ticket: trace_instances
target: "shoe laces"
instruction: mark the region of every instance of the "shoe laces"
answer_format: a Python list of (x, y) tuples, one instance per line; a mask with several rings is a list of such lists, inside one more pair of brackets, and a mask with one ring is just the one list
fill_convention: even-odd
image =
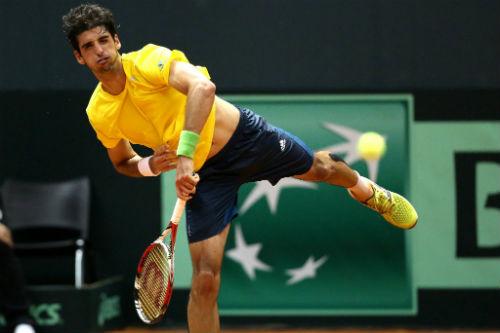
[(383, 214), (390, 211), (394, 205), (392, 194), (388, 191), (376, 185), (372, 185), (372, 186), (374, 193), (373, 199), (372, 203), (374, 207), (379, 213)]

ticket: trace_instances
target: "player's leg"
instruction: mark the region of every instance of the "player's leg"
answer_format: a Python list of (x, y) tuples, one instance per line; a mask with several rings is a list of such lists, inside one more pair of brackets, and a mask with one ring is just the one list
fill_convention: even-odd
[[(188, 324), (190, 333), (220, 332), (220, 328), (217, 301), (220, 284), (220, 274), (225, 245), (229, 229), (229, 224), (236, 216), (237, 193), (240, 184), (230, 177), (223, 177), (218, 172), (220, 166), (214, 158), (206, 162), (204, 168), (199, 171), (200, 181), (197, 185), (196, 192), (192, 199), (187, 202), (186, 211), (186, 224), (193, 270), (192, 283), (188, 305)], [(218, 157), (225, 158), (224, 151)]]
[(408, 229), (414, 227), (417, 222), (418, 216), (412, 205), (404, 198), (396, 193), (388, 191), (366, 178), (361, 176), (347, 165), (340, 157), (325, 151), (315, 152), (312, 167), (305, 173), (294, 177), (308, 181), (320, 181), (339, 186), (345, 187), (353, 198), (382, 215), (386, 221), (399, 228)]
[(224, 249), (229, 229), (228, 224), (222, 232), (205, 240), (192, 243), (189, 246), (192, 260), (193, 270), (192, 285), (188, 305), (188, 324), (190, 333), (211, 333), (220, 332), (220, 328), (217, 301), (220, 285), (220, 273)]
[[(347, 165), (343, 160), (336, 156), (325, 151), (314, 152), (312, 167), (305, 173), (294, 177), (302, 180), (318, 182), (319, 181), (347, 188), (355, 186), (358, 180), (358, 174)], [(367, 193), (361, 193), (365, 200), (371, 196), (371, 190)]]

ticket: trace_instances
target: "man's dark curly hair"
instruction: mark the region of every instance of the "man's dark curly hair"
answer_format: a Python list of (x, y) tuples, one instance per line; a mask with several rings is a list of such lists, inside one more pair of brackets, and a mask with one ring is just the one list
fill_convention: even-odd
[(114, 37), (117, 33), (117, 29), (112, 12), (108, 9), (96, 4), (83, 4), (69, 10), (67, 14), (62, 17), (62, 28), (69, 42), (70, 42), (74, 50), (80, 51), (77, 39), (77, 36), (83, 32), (94, 28), (98, 26), (104, 26), (109, 33)]

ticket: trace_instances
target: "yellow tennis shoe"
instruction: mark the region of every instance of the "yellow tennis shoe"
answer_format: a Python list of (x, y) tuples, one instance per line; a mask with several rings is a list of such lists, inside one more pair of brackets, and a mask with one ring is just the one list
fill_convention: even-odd
[(412, 228), (416, 225), (418, 218), (418, 214), (412, 205), (405, 198), (398, 194), (387, 190), (374, 183), (370, 183), (374, 193), (373, 196), (363, 203), (366, 206), (382, 215), (385, 220), (394, 226), (404, 229), (408, 229)]

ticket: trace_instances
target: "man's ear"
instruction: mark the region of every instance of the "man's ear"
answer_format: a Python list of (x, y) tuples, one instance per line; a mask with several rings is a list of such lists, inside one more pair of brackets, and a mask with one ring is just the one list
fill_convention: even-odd
[(81, 55), (79, 51), (75, 50), (73, 50), (73, 54), (79, 64), (84, 65), (86, 64), (85, 61)]
[(121, 49), (121, 43), (119, 39), (118, 34), (115, 34), (114, 37), (114, 42), (116, 46), (116, 49), (119, 50)]

